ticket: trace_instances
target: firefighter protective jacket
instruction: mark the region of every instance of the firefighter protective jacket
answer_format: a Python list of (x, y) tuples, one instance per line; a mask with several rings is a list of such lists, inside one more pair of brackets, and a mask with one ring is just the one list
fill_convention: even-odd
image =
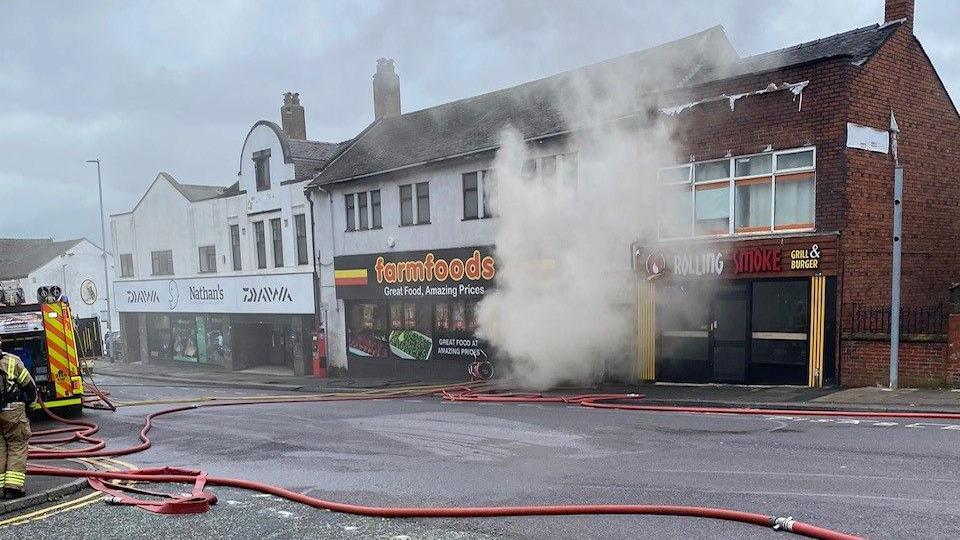
[(29, 405), (35, 401), (37, 396), (36, 386), (29, 372), (17, 355), (6, 353), (0, 353), (0, 408), (4, 408), (13, 403), (21, 402)]

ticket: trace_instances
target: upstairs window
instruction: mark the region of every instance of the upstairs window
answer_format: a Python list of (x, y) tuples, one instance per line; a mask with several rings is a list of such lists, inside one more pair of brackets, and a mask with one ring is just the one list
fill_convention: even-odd
[(294, 217), (296, 233), (297, 261), (298, 266), (308, 264), (307, 233), (305, 214), (296, 214)]
[(694, 166), (694, 184), (695, 194), (694, 199), (695, 231), (696, 235), (706, 235), (725, 234), (729, 233), (730, 223), (730, 160), (722, 160), (713, 162), (701, 163)]
[(240, 236), (239, 225), (230, 225), (230, 236), (232, 260), (232, 264), (233, 270), (238, 271), (242, 269), (241, 261)]
[(496, 188), (496, 180), (492, 170), (482, 170), (462, 174), (463, 204), (463, 220), (469, 220), (493, 217), (492, 202)]
[(347, 194), (345, 197), (345, 209), (346, 231), (352, 231), (356, 230), (355, 194)]
[(159, 276), (174, 275), (172, 250), (164, 250), (162, 251), (155, 251), (151, 252), (152, 268), (152, 275)]
[(358, 229), (363, 230), (369, 229), (368, 202), (368, 196), (367, 192), (361, 192), (356, 194), (357, 198), (358, 228)]
[(255, 239), (257, 258), (257, 269), (264, 269), (267, 267), (266, 256), (265, 231), (263, 221), (254, 222)]
[(133, 259), (132, 254), (121, 254), (120, 257), (121, 277), (133, 277), (134, 273), (133, 268)]
[(214, 244), (209, 246), (203, 246), (199, 247), (199, 269), (200, 273), (214, 273), (217, 271), (216, 250)]
[(426, 224), (430, 223), (429, 182), (419, 182), (421, 183), (400, 185), (400, 197), (401, 225)]
[(272, 235), (272, 243), (274, 263), (275, 267), (279, 268), (284, 266), (283, 249), (281, 222), (281, 218), (275, 218), (270, 220), (271, 231)]
[(814, 229), (815, 223), (815, 149), (805, 148), (723, 159), (661, 169), (658, 175), (659, 234), (661, 238), (763, 233)]
[(380, 190), (370, 190), (371, 214), (371, 228), (375, 229), (379, 229), (382, 227), (381, 208), (381, 201)]
[(255, 166), (256, 189), (259, 191), (270, 190), (270, 180), (269, 159), (271, 154), (269, 149), (253, 152), (253, 159)]
[(776, 155), (774, 230), (792, 230), (813, 228), (815, 218), (815, 183), (814, 150), (806, 150), (801, 152), (781, 153)]

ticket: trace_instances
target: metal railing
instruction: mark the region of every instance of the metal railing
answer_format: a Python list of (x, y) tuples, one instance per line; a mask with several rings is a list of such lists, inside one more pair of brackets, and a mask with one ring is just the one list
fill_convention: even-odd
[[(890, 334), (891, 310), (890, 306), (869, 306), (853, 303), (843, 305), (842, 309), (843, 317), (843, 332), (859, 334)], [(900, 307), (900, 334), (946, 334), (948, 311), (943, 303), (934, 306)]]

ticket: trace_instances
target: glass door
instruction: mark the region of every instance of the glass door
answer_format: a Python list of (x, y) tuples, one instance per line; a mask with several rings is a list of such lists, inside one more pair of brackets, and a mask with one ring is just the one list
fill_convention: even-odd
[(710, 347), (714, 381), (726, 383), (745, 383), (747, 375), (748, 333), (749, 293), (745, 286), (737, 286), (719, 291), (711, 302)]

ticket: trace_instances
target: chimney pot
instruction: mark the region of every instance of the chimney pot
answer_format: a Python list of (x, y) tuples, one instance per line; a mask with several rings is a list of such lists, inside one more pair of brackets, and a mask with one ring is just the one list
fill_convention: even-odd
[(400, 80), (396, 73), (393, 59), (379, 58), (377, 62), (377, 69), (373, 79), (373, 86), (375, 119), (398, 116), (401, 114), (400, 91)]
[(283, 104), (280, 109), (281, 115), (282, 128), (284, 132), (289, 138), (302, 140), (306, 139), (304, 109), (300, 103), (299, 93), (291, 92), (285, 92), (283, 98)]
[(915, 6), (915, 0), (885, 0), (885, 15), (884, 22), (888, 23), (899, 20), (905, 19), (904, 24), (913, 34), (913, 25)]

